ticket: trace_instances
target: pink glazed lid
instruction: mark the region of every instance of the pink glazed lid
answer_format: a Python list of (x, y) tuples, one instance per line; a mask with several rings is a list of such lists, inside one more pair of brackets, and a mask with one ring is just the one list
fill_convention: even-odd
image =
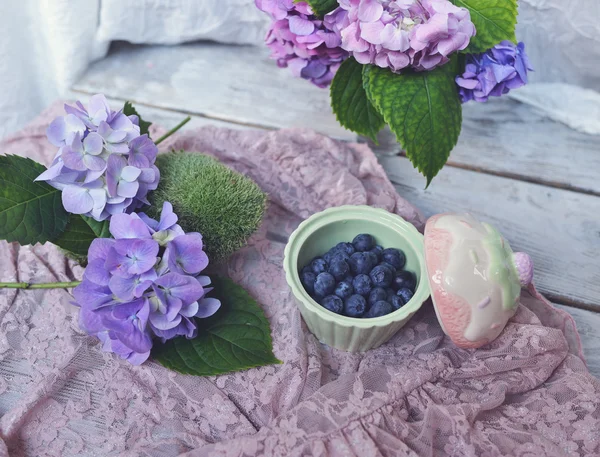
[(506, 240), (493, 226), (479, 221), (469, 214), (446, 214), (434, 215), (427, 221), (424, 240), (425, 248), (425, 257), (433, 304), (439, 321), (444, 331), (457, 346), (464, 348), (476, 348), (487, 344), (499, 336), (508, 321), (517, 310), (521, 288), (531, 283), (533, 276), (533, 263), (528, 255), (520, 252), (514, 253)]

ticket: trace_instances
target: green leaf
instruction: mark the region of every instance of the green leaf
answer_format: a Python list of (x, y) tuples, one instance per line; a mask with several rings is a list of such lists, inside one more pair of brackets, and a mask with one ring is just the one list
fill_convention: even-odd
[(111, 235), (109, 231), (109, 221), (98, 222), (92, 218), (73, 214), (70, 218), (65, 230), (60, 236), (49, 241), (61, 248), (78, 256), (87, 256), (89, 247), (93, 240), (97, 238), (109, 238)]
[(363, 65), (359, 64), (354, 58), (349, 58), (343, 62), (333, 80), (330, 91), (332, 108), (340, 124), (350, 130), (365, 136), (369, 137), (375, 141), (377, 134), (385, 124), (382, 117), (369, 100), (363, 86)]
[(508, 40), (516, 43), (515, 27), (517, 22), (517, 0), (452, 0), (456, 6), (467, 8), (470, 11), (471, 19), (476, 28), (476, 34), (471, 40), (469, 46), (462, 52), (469, 53), (477, 53), (485, 51), (504, 40)]
[(197, 319), (198, 336), (191, 340), (181, 337), (170, 340), (163, 344), (156, 343), (152, 351), (152, 356), (165, 367), (186, 374), (201, 376), (216, 375), (234, 371), (239, 371), (254, 367), (282, 363), (272, 353), (272, 343), (269, 324), (261, 308), (244, 289), (229, 279), (212, 277), (214, 289), (209, 295), (221, 300), (221, 309), (209, 319)]
[(408, 157), (416, 168), (427, 178), (427, 186), (445, 164), (451, 151), (456, 144), (461, 130), (462, 114), (460, 101), (452, 73), (441, 67), (429, 72), (394, 74), (389, 70), (369, 65), (364, 68), (364, 80), (368, 97), (382, 115), (407, 153)]
[(39, 243), (43, 243), (59, 235), (64, 229), (70, 216), (63, 207), (61, 199), (61, 192), (42, 181), (34, 182), (37, 177), (46, 170), (44, 166), (30, 159), (14, 155), (0, 156), (0, 238), (12, 242), (16, 241), (22, 245)]
[(132, 115), (136, 115), (139, 119), (140, 133), (142, 135), (146, 134), (150, 137), (149, 133), (149, 129), (151, 122), (144, 121), (136, 110), (131, 103), (132, 102), (127, 101), (124, 106), (123, 113), (128, 116)]
[(309, 4), (314, 12), (318, 16), (323, 16), (332, 11), (336, 9), (339, 5), (337, 0), (294, 0), (295, 3), (301, 2), (305, 2)]

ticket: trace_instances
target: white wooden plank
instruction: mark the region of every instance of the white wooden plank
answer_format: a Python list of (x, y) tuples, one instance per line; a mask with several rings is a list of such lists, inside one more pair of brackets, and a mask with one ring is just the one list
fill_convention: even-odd
[(101, 92), (114, 98), (131, 100), (159, 107), (179, 110), (225, 121), (270, 128), (291, 127), (318, 127), (319, 131), (338, 138), (355, 139), (354, 135), (336, 123), (329, 104), (328, 91), (320, 89), (277, 68), (276, 63), (268, 58), (268, 49), (261, 47), (240, 47), (208, 43), (196, 43), (177, 47), (159, 46), (140, 46), (122, 45), (106, 58), (92, 65), (80, 81), (73, 86), (74, 90), (88, 93)]
[[(309, 127), (337, 138), (352, 140), (356, 137), (338, 125), (329, 105), (328, 91), (317, 88), (305, 81), (291, 77), (288, 71), (279, 69), (269, 57), (266, 47), (239, 47), (206, 43), (194, 43), (176, 47), (154, 46), (148, 47), (119, 44), (107, 58), (95, 63), (75, 86), (75, 90), (90, 93), (101, 92), (122, 100), (128, 99), (159, 107), (191, 113), (231, 122), (270, 128), (291, 127)], [(506, 98), (494, 100), (485, 104), (469, 103), (464, 106), (463, 133), (448, 163), (460, 167), (480, 170), (511, 177), (594, 193), (600, 195), (598, 172), (600, 168), (600, 137), (576, 132), (563, 125), (546, 119), (528, 106)], [(398, 148), (394, 141), (383, 141), (396, 152)]]
[[(590, 311), (557, 304), (556, 306), (570, 313), (576, 321), (588, 367), (593, 375), (600, 378), (600, 314)], [(166, 128), (171, 128), (181, 121), (182, 113), (141, 105), (135, 106), (143, 117)], [(248, 128), (239, 125), (196, 116), (192, 116), (192, 120), (182, 129), (189, 129), (206, 125), (213, 125), (234, 128)], [(381, 159), (388, 167), (390, 175), (396, 180), (400, 175), (394, 172), (398, 166), (407, 166), (397, 163), (397, 159)], [(78, 93), (70, 93), (72, 99), (78, 98), (83, 101), (87, 101), (87, 95)], [(117, 107), (121, 100), (108, 100)]]
[(585, 358), (590, 371), (595, 377), (600, 378), (600, 314), (585, 310), (559, 305), (554, 305), (572, 315), (576, 323), (578, 331), (580, 335)]
[(539, 289), (553, 300), (562, 303), (573, 303), (600, 310), (600, 198), (588, 195), (450, 167), (446, 167), (426, 190), (424, 178), (413, 169), (408, 159), (401, 157), (388, 157), (380, 160), (399, 193), (422, 210), (427, 216), (446, 211), (468, 212), (496, 226), (511, 243), (514, 249), (530, 253), (535, 263), (535, 280)]
[[(428, 215), (448, 210), (472, 212), (491, 222), (504, 232), (515, 248), (530, 253), (536, 263), (536, 281), (541, 290), (556, 301), (581, 305), (600, 310), (600, 240), (600, 198), (576, 193), (458, 169), (445, 168), (428, 190), (424, 190), (425, 182), (404, 157), (389, 157), (380, 159), (391, 179), (395, 182), (400, 193), (419, 207)], [(138, 109), (143, 116), (168, 128), (173, 126), (181, 120), (183, 114), (162, 109), (138, 105)], [(216, 123), (223, 126), (231, 126), (231, 124), (195, 116), (186, 128)]]
[[(174, 127), (189, 115), (179, 112), (136, 103), (134, 106), (143, 119), (150, 122), (161, 126), (168, 130)], [(193, 114), (189, 114), (191, 120), (180, 130), (186, 130), (210, 125), (220, 127), (244, 130), (252, 129), (252, 127), (205, 117)], [(71, 90), (65, 94), (66, 98), (72, 100), (79, 100), (86, 105), (91, 95)], [(123, 106), (123, 100), (107, 97), (110, 104), (113, 109), (117, 109)]]
[[(555, 122), (536, 112), (534, 108), (507, 98), (493, 100), (487, 103), (469, 103), (463, 106), (463, 126), (460, 138), (448, 161), (448, 165), (490, 173), (538, 183), (600, 195), (600, 182), (599, 178), (600, 162), (600, 136), (589, 135), (575, 131), (563, 124)], [(381, 154), (399, 153), (401, 149), (395, 142), (395, 136), (387, 129), (380, 133), (380, 146), (372, 145), (373, 149)]]

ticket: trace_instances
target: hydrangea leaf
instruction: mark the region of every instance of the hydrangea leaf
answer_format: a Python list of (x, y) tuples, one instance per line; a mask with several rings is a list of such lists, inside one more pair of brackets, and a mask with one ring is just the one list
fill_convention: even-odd
[(65, 228), (69, 219), (69, 215), (63, 207), (61, 199), (61, 192), (44, 182), (33, 182), (37, 177), (46, 170), (44, 166), (30, 159), (14, 155), (0, 156), (0, 238), (12, 242), (17, 242), (23, 245), (39, 243), (43, 243), (58, 236)]
[(282, 363), (273, 354), (269, 323), (260, 307), (244, 289), (229, 279), (212, 277), (214, 289), (209, 296), (221, 299), (221, 307), (215, 315), (207, 319), (197, 319), (198, 336), (191, 340), (181, 337), (170, 340), (165, 343), (155, 342), (151, 356), (165, 367), (186, 374), (201, 376), (210, 376), (262, 366)]
[(111, 236), (109, 229), (109, 221), (97, 221), (90, 217), (75, 215), (71, 215), (69, 222), (66, 227), (65, 231), (58, 237), (51, 240), (52, 243), (73, 254), (78, 257), (83, 256), (87, 256), (88, 250), (90, 245), (95, 238), (107, 238)]
[(149, 129), (151, 124), (151, 122), (144, 121), (137, 111), (129, 101), (124, 104), (123, 112), (126, 116), (135, 115), (139, 118), (140, 135), (146, 134), (150, 137), (149, 133)]
[(294, 0), (294, 3), (305, 2), (309, 4), (314, 12), (318, 16), (323, 16), (332, 11), (336, 9), (339, 5), (337, 0)]
[(359, 134), (369, 137), (375, 141), (377, 134), (385, 124), (382, 117), (369, 100), (363, 86), (362, 65), (357, 62), (354, 58), (349, 58), (343, 62), (333, 80), (330, 91), (332, 108), (337, 118), (341, 125), (350, 130)]
[(403, 147), (414, 166), (427, 178), (427, 186), (446, 162), (452, 149), (456, 144), (461, 130), (462, 118), (461, 104), (452, 72), (440, 67), (432, 71), (408, 73), (400, 75), (375, 66), (366, 65), (364, 69), (365, 86), (368, 97), (382, 115)]
[(478, 53), (486, 51), (502, 41), (507, 40), (516, 43), (515, 26), (516, 28), (518, 10), (517, 5), (517, 0), (452, 0), (456, 6), (467, 8), (470, 11), (471, 19), (476, 28), (476, 35), (472, 37), (469, 46), (462, 52), (471, 53)]

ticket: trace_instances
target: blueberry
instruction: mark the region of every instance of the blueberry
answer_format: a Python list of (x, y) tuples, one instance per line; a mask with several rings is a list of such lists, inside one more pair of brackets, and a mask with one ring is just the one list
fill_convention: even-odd
[(314, 292), (314, 286), (316, 279), (316, 275), (311, 271), (305, 271), (303, 270), (300, 275), (300, 278), (301, 282), (305, 289), (309, 294), (313, 294)]
[(392, 288), (385, 288), (387, 296), (386, 301), (390, 302), (391, 304), (392, 298), (392, 297), (396, 296), (396, 291)]
[(368, 274), (373, 267), (371, 256), (369, 254), (362, 252), (355, 252), (350, 258), (348, 262), (350, 267), (353, 274)]
[(349, 274), (350, 268), (347, 262), (343, 260), (335, 260), (329, 265), (328, 272), (333, 275), (336, 280), (342, 280), (345, 276)]
[(404, 303), (404, 304), (408, 303), (413, 296), (413, 292), (410, 289), (406, 288), (402, 288), (397, 291), (396, 295), (401, 298)]
[(407, 288), (414, 291), (416, 287), (416, 277), (414, 273), (406, 270), (402, 270), (395, 276), (393, 280), (392, 287), (397, 290), (403, 288)]
[(401, 270), (405, 267), (406, 259), (405, 254), (401, 251), (397, 249), (393, 248), (383, 249), (382, 256), (382, 260), (389, 263), (397, 270)]
[(326, 271), (328, 266), (326, 261), (320, 257), (316, 257), (311, 263), (311, 267), (313, 272), (318, 275), (319, 274)]
[(310, 272), (312, 272), (312, 269), (309, 263), (308, 265), (307, 265), (302, 268), (301, 273)]
[(372, 251), (368, 251), (364, 253), (367, 254), (369, 256), (371, 263), (372, 268), (378, 264), (379, 260), (377, 254)]
[(369, 275), (372, 282), (374, 286), (385, 288), (390, 286), (394, 277), (393, 270), (383, 265), (379, 265), (372, 269)]
[(392, 306), (393, 309), (396, 310), (400, 309), (405, 304), (402, 298), (396, 295), (393, 295), (389, 301), (389, 302)]
[(374, 253), (377, 257), (377, 261), (378, 263), (381, 259), (382, 251), (383, 251), (383, 247), (379, 245), (377, 245), (368, 252), (370, 252)]
[(369, 305), (372, 305), (378, 301), (384, 300), (385, 302), (386, 298), (387, 300), (388, 294), (385, 289), (384, 289), (380, 287), (374, 287), (369, 294), (368, 301)]
[(337, 249), (336, 248), (332, 248), (331, 250), (326, 253), (323, 257), (326, 261), (327, 263), (331, 263), (337, 260), (347, 260), (351, 257), (343, 250)]
[(363, 252), (371, 250), (375, 245), (374, 239), (371, 235), (367, 234), (359, 234), (353, 239), (352, 243), (356, 251)]
[(345, 261), (348, 262), (350, 258), (350, 256), (344, 251), (336, 251), (331, 258), (331, 262), (341, 261)]
[(352, 274), (350, 274), (346, 276), (342, 279), (342, 282), (346, 282), (351, 285), (353, 281), (354, 277)]
[(370, 292), (372, 288), (372, 284), (371, 280), (368, 275), (362, 274), (358, 274), (354, 279), (352, 284), (354, 289), (355, 293), (360, 295), (367, 296)]
[(364, 316), (366, 318), (373, 318), (383, 316), (388, 314), (393, 311), (392, 305), (386, 301), (379, 301), (374, 304)]
[(339, 297), (335, 295), (329, 295), (324, 298), (320, 302), (322, 306), (328, 310), (337, 314), (341, 313), (344, 307), (343, 300)]
[(385, 266), (391, 269), (394, 274), (396, 273), (396, 268), (391, 264), (387, 262), (382, 262), (378, 264), (381, 266)]
[(344, 314), (349, 317), (361, 317), (365, 312), (367, 307), (367, 303), (364, 297), (360, 295), (353, 295), (344, 302)]
[(330, 250), (324, 254), (323, 255), (322, 257), (328, 264), (331, 263), (332, 257), (338, 252), (333, 249)]
[(339, 283), (338, 283), (335, 289), (334, 294), (343, 299), (346, 299), (350, 297), (354, 292), (353, 287), (350, 283), (343, 281)]
[(341, 252), (345, 252), (348, 256), (351, 256), (355, 251), (355, 249), (352, 243), (344, 242), (339, 242), (333, 249), (337, 250)]
[(324, 297), (328, 295), (332, 294), (335, 288), (335, 278), (329, 273), (325, 272), (318, 275), (314, 284), (314, 292), (317, 297)]

